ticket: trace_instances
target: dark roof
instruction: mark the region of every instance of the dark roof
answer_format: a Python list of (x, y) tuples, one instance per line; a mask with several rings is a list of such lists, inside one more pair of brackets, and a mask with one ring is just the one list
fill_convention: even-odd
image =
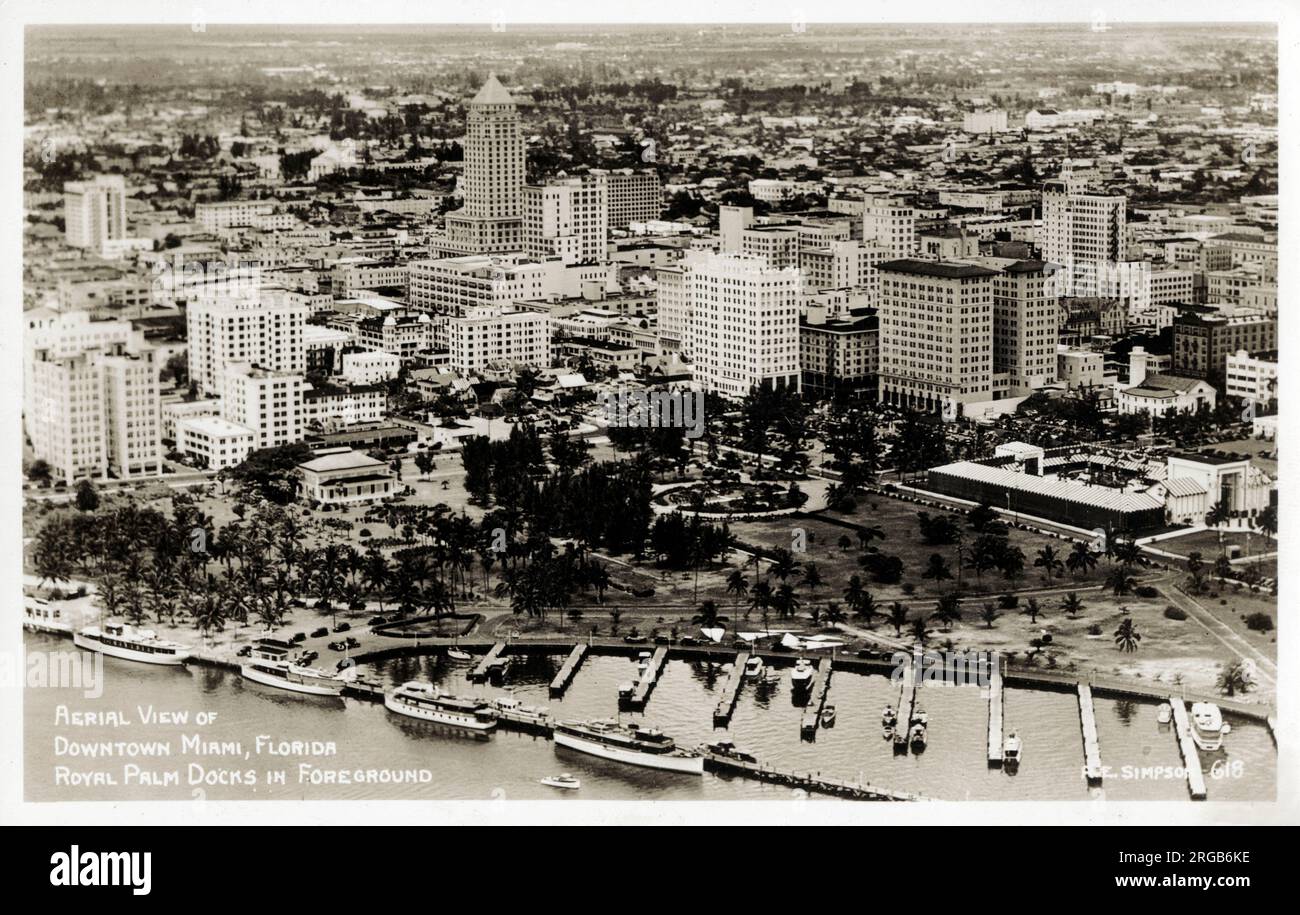
[(879, 264), (878, 270), (942, 278), (957, 278), (990, 277), (997, 275), (997, 271), (966, 264), (908, 259), (900, 259)]
[(1060, 269), (1059, 265), (1035, 259), (1020, 259), (1004, 268), (1004, 272), (1009, 274), (1026, 273), (1053, 272)]

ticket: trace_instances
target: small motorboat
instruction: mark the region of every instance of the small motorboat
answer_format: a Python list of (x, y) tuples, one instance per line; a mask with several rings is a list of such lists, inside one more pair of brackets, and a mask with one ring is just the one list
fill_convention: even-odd
[(632, 696), (636, 688), (634, 683), (630, 681), (626, 681), (619, 684), (618, 689), (619, 699), (630, 699)]
[(774, 686), (782, 681), (782, 676), (780, 672), (770, 668), (764, 670), (760, 681), (763, 686)]
[(1172, 708), (1170, 704), (1166, 703), (1162, 703), (1158, 708), (1156, 713), (1157, 723), (1161, 725), (1167, 725), (1171, 723), (1172, 719)]
[(748, 763), (758, 763), (757, 759), (754, 755), (738, 749), (732, 740), (720, 740), (713, 743), (705, 744), (703, 749), (713, 754)]
[(555, 788), (569, 790), (577, 790), (580, 786), (580, 780), (567, 773), (559, 775), (546, 777), (539, 780), (541, 784)]
[(882, 739), (889, 741), (893, 740), (895, 736), (895, 728), (891, 725), (885, 725), (882, 729)]
[(912, 726), (909, 736), (909, 741), (913, 750), (921, 750), (925, 748), (927, 739), (926, 732), (926, 725), (918, 723)]
[(897, 724), (897, 711), (891, 706), (887, 705), (884, 709), (882, 715), (882, 724), (890, 729)]
[(447, 650), (446, 655), (449, 659), (460, 662), (467, 662), (472, 661), (473, 657), (471, 654), (457, 647), (452, 647)]
[(827, 704), (821, 711), (820, 716), (821, 725), (824, 727), (832, 727), (836, 719), (836, 709), (834, 705)]
[(745, 678), (756, 678), (761, 677), (764, 673), (764, 663), (761, 657), (756, 656), (752, 656), (745, 662), (744, 673)]
[(1021, 758), (1022, 742), (1017, 733), (1018, 732), (1012, 731), (1006, 737), (1003, 744), (1003, 764), (1007, 767), (1015, 767), (1019, 765)]
[(915, 725), (928, 726), (928, 714), (922, 709), (918, 707), (914, 709), (911, 717), (910, 724)]

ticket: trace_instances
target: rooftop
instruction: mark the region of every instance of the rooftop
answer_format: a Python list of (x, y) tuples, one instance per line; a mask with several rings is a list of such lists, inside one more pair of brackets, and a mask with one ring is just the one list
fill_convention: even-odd
[(878, 266), (878, 270), (949, 279), (984, 277), (992, 277), (997, 275), (997, 271), (962, 263), (926, 261), (911, 259), (901, 259), (882, 263)]

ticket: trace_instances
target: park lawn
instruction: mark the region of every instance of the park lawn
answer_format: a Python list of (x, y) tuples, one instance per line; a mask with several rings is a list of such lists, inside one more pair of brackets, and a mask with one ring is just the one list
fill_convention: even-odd
[(1262, 532), (1200, 530), (1176, 537), (1166, 538), (1151, 545), (1155, 548), (1187, 557), (1193, 552), (1199, 552), (1203, 561), (1209, 564), (1220, 556), (1221, 552), (1234, 545), (1239, 546), (1245, 556), (1249, 547), (1250, 555), (1275, 552), (1277, 548), (1276, 542)]
[[(783, 518), (736, 523), (731, 527), (740, 540), (760, 546), (790, 549), (794, 528), (805, 530), (807, 552), (795, 557), (803, 562), (816, 562), (827, 587), (817, 591), (817, 599), (839, 599), (851, 574), (861, 574), (865, 587), (880, 601), (933, 598), (952, 587), (953, 579), (940, 583), (920, 577), (932, 554), (942, 554), (954, 576), (957, 572), (957, 545), (933, 546), (922, 543), (916, 515), (920, 511), (951, 516), (963, 529), (967, 548), (976, 535), (965, 527), (965, 517), (942, 509), (926, 508), (884, 495), (871, 494), (863, 497), (855, 511), (846, 515), (827, 512), (822, 516), (868, 526), (879, 525), (887, 537), (871, 544), (881, 551), (901, 557), (905, 567), (901, 583), (890, 585), (874, 582), (858, 563), (861, 552), (855, 531), (815, 518)], [(1017, 582), (1011, 582), (994, 569), (979, 576), (967, 568), (961, 575), (968, 594), (996, 594), (1012, 589), (1083, 586), (1103, 582), (1108, 568), (1103, 559), (1093, 571), (1073, 578), (1068, 572), (1045, 582), (1042, 570), (1032, 564), (1040, 547), (1053, 546), (1062, 560), (1073, 547), (1073, 541), (1045, 534), (1013, 528), (1009, 530), (1009, 541), (1022, 549), (1026, 558), (1025, 572)], [(847, 533), (853, 545), (842, 551), (837, 543)], [(915, 585), (911, 596), (905, 592), (903, 584)]]
[[(1130, 594), (1120, 598), (1094, 591), (1080, 594), (1086, 605), (1076, 620), (1064, 614), (1056, 597), (1040, 600), (1047, 614), (1040, 614), (1036, 625), (1023, 613), (1024, 599), (1016, 609), (999, 611), (1003, 614), (989, 629), (978, 617), (983, 601), (963, 603), (963, 620), (946, 633), (936, 622), (931, 622), (930, 645), (942, 646), (951, 639), (955, 649), (997, 651), (1019, 666), (1029, 662), (1042, 668), (1082, 674), (1117, 675), (1168, 683), (1172, 690), (1180, 684), (1191, 690), (1213, 692), (1219, 664), (1237, 659), (1234, 654), (1193, 619), (1179, 621), (1166, 618), (1163, 611), (1170, 602), (1165, 596), (1145, 600)], [(1135, 628), (1142, 637), (1136, 652), (1121, 652), (1114, 642), (1114, 631), (1124, 617), (1120, 607), (1127, 607)], [(1052, 635), (1052, 642), (1036, 653), (1029, 642), (1045, 631)], [(893, 627), (877, 621), (876, 629), (893, 635)], [(1093, 637), (1087, 630), (1093, 624), (1100, 626), (1101, 634)]]

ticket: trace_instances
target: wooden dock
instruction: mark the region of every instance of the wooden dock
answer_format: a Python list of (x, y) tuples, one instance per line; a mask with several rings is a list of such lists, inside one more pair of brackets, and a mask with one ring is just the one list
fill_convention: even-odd
[(471, 682), (482, 682), (487, 680), (494, 669), (504, 662), (502, 655), (506, 647), (506, 642), (496, 642), (480, 662), (467, 674)]
[(805, 707), (801, 720), (801, 735), (814, 735), (820, 723), (820, 715), (824, 706), (829, 687), (833, 663), (831, 658), (819, 658), (814, 662), (816, 670), (809, 700)]
[(636, 683), (630, 701), (631, 706), (635, 708), (641, 708), (645, 705), (654, 686), (657, 682), (667, 658), (668, 650), (666, 646), (659, 646), (654, 652), (646, 669)]
[(988, 764), (995, 767), (1001, 766), (1003, 759), (1003, 687), (1001, 670), (999, 666), (990, 672), (988, 732)]
[(580, 642), (574, 646), (563, 665), (549, 685), (549, 694), (554, 697), (562, 695), (565, 691), (585, 658), (588, 647), (586, 643)]
[(741, 651), (735, 659), (731, 673), (723, 688), (722, 694), (715, 708), (713, 715), (714, 727), (725, 726), (731, 718), (745, 674), (745, 667), (750, 657), (750, 651)]
[(895, 729), (894, 744), (895, 751), (906, 753), (908, 747), (914, 703), (915, 685), (915, 656), (911, 656), (904, 665), (899, 699), (896, 706), (897, 714), (897, 724)]
[(920, 801), (928, 799), (920, 795), (874, 786), (868, 783), (856, 783), (824, 776), (817, 773), (800, 773), (775, 768), (759, 762), (748, 762), (721, 755), (702, 749), (706, 770), (710, 771), (737, 775), (801, 790), (832, 795), (841, 798), (857, 800), (898, 801)]
[(1194, 800), (1205, 800), (1207, 796), (1206, 786), (1197, 748), (1192, 737), (1190, 719), (1182, 697), (1171, 697), (1169, 701), (1172, 707), (1176, 735), (1184, 763), (1190, 796)]
[(1091, 688), (1087, 683), (1079, 682), (1077, 688), (1085, 756), (1085, 772), (1088, 784), (1099, 784), (1103, 778), (1095, 716)]

